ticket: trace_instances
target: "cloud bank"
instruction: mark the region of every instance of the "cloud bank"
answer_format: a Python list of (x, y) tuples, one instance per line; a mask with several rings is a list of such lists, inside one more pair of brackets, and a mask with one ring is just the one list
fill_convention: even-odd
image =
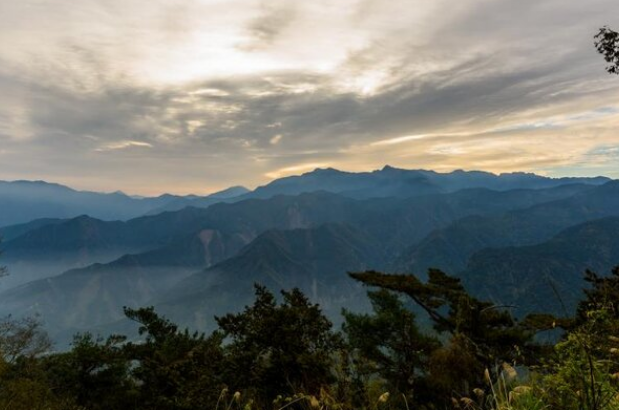
[(238, 183), (254, 186), (273, 178), (312, 169), (317, 164), (350, 170), (365, 170), (390, 165), (408, 168), (430, 168), (443, 171), (459, 168), (495, 171), (531, 171), (552, 175), (607, 175), (618, 178), (619, 80), (606, 74), (592, 43), (597, 28), (605, 24), (618, 26), (619, 4), (613, 0), (543, 0), (465, 0), (455, 3), (442, 0), (354, 0), (309, 2), (229, 0), (157, 1), (86, 0), (78, 2), (25, 0), (0, 4), (0, 179), (49, 179), (82, 188), (150, 194), (166, 191), (202, 193)]

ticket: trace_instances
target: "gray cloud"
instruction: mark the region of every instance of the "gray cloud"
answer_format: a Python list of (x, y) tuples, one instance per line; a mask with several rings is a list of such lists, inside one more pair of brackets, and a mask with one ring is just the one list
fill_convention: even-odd
[(252, 19), (247, 28), (250, 37), (250, 41), (241, 45), (242, 49), (250, 51), (257, 51), (270, 46), (278, 39), (285, 34), (286, 28), (293, 24), (298, 12), (297, 6), (294, 2), (286, 1), (275, 2), (271, 1), (268, 2), (263, 0), (260, 6), (260, 13), (256, 18)]
[[(24, 59), (0, 53), (0, 142), (0, 178), (47, 178), (91, 188), (146, 193), (175, 190), (200, 192), (238, 183), (253, 185), (265, 182), (271, 176), (298, 172), (319, 163), (353, 170), (378, 167), (387, 162), (397, 166), (448, 169), (459, 167), (499, 171), (516, 169), (569, 174), (588, 171), (617, 145), (618, 108), (616, 101), (619, 82), (604, 73), (603, 62), (592, 47), (592, 35), (608, 16), (619, 13), (617, 2), (597, 0), (585, 4), (574, 1), (466, 1), (447, 9), (436, 8), (431, 2), (419, 1), (418, 14), (412, 1), (384, 2), (376, 0), (356, 3), (357, 8), (342, 11), (336, 20), (350, 35), (336, 64), (323, 69), (295, 64), (297, 48), (308, 56), (322, 32), (334, 29), (316, 22), (316, 8), (293, 6), (282, 3), (244, 12), (235, 27), (250, 39), (228, 57), (233, 60), (246, 51), (259, 57), (273, 49), (275, 59), (291, 67), (208, 76), (208, 64), (203, 74), (190, 80), (166, 82), (139, 75), (143, 61), (159, 61), (167, 51), (156, 44), (147, 47), (149, 34), (160, 33), (154, 38), (173, 48), (189, 38), (205, 36), (204, 47), (218, 31), (202, 31), (195, 10), (163, 1), (152, 4), (152, 22), (145, 35), (136, 37), (137, 49), (128, 48), (117, 58), (119, 44), (84, 41), (76, 34), (60, 38), (54, 58)], [(99, 27), (103, 35), (89, 34), (94, 40), (107, 38), (116, 26), (109, 22)], [(223, 39), (233, 49), (240, 43)], [(183, 54), (172, 53), (170, 58), (187, 58)], [(316, 32), (299, 32), (315, 25)], [(185, 67), (171, 60), (170, 67)], [(558, 138), (564, 146), (556, 150)], [(388, 139), (394, 143), (375, 144)]]

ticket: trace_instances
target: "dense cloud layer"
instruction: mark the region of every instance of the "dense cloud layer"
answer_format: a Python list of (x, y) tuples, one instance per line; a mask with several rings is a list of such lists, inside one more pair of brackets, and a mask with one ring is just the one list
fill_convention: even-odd
[(619, 142), (619, 80), (604, 73), (604, 63), (593, 47), (592, 35), (604, 24), (619, 26), (619, 4), (614, 0), (465, 0), (457, 2), (438, 0), (255, 1), (85, 0), (81, 2), (24, 0), (0, 4), (0, 179), (50, 179), (85, 188), (143, 193), (205, 191), (238, 183), (257, 185), (268, 179), (325, 165), (356, 171), (389, 164), (408, 168), (512, 170), (536, 171), (552, 175), (599, 174), (619, 177), (616, 165)]

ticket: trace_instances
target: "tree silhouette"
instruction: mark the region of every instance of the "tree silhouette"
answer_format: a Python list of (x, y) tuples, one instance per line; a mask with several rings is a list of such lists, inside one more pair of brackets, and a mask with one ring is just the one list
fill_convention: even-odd
[(595, 36), (595, 46), (598, 52), (603, 55), (605, 61), (610, 64), (605, 69), (610, 73), (619, 75), (619, 33), (611, 29), (607, 26), (603, 26)]

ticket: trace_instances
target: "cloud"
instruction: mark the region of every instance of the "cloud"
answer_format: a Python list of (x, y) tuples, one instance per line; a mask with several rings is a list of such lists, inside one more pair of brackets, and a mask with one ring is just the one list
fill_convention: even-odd
[(294, 2), (286, 1), (272, 2), (262, 1), (260, 5), (260, 14), (249, 22), (247, 29), (249, 38), (248, 41), (240, 45), (241, 49), (247, 51), (257, 51), (269, 47), (282, 36), (284, 35), (286, 30), (294, 21), (297, 15), (298, 7)]
[(470, 133), (447, 133), (443, 134), (426, 134), (410, 135), (386, 139), (373, 142), (369, 145), (373, 146), (391, 145), (404, 143), (417, 140), (440, 137), (447, 137), (470, 136)]
[[(303, 171), (318, 164), (358, 171), (381, 167), (386, 163), (405, 168), (516, 170), (574, 174), (599, 161), (595, 148), (616, 146), (619, 121), (618, 81), (604, 72), (604, 62), (592, 46), (592, 34), (619, 10), (615, 1), (464, 0), (456, 4), (442, 0), (416, 0), (414, 8), (407, 0), (344, 0), (337, 4), (324, 0), (307, 3), (211, 0), (184, 3), (165, 0), (52, 2), (25, 0), (4, 5), (0, 21), (0, 41), (10, 46), (0, 49), (0, 141), (7, 153), (0, 164), (0, 179), (53, 179), (85, 188), (147, 193), (181, 189), (187, 192), (205, 192), (235, 184), (258, 185), (273, 177)], [(604, 171), (618, 178), (618, 171), (608, 166)]]
[(322, 168), (328, 166), (328, 164), (322, 163), (307, 163), (305, 164), (300, 164), (283, 168), (270, 172), (266, 174), (267, 177), (273, 179), (279, 178), (290, 175), (294, 175), (300, 173), (313, 170), (318, 168)]
[(153, 148), (153, 145), (145, 142), (137, 141), (126, 140), (108, 144), (95, 149), (95, 151), (100, 152), (112, 151), (125, 149), (134, 147), (145, 148)]
[(275, 145), (276, 145), (282, 141), (283, 135), (282, 134), (278, 134), (274, 136), (269, 140), (270, 144)]

